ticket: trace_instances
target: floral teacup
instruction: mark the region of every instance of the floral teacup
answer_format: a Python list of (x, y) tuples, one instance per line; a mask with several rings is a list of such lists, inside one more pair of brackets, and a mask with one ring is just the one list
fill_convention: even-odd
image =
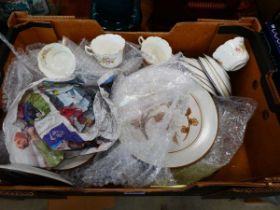
[(90, 46), (85, 46), (85, 50), (87, 54), (95, 57), (100, 65), (106, 68), (112, 68), (116, 67), (122, 63), (123, 58), (123, 54), (125, 45), (125, 41), (121, 36), (112, 34), (105, 34), (99, 36), (92, 40)]

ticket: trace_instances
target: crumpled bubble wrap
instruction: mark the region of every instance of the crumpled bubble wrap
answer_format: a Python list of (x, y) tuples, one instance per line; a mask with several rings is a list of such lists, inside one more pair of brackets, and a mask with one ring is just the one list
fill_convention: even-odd
[(218, 132), (216, 139), (209, 152), (201, 159), (195, 163), (185, 167), (177, 169), (172, 169), (172, 172), (175, 178), (178, 183), (187, 184), (197, 181), (206, 177), (212, 174), (216, 171), (229, 163), (237, 151), (240, 147), (242, 145), (247, 124), (254, 112), (257, 106), (257, 104), (254, 100), (249, 98), (235, 97), (213, 97), (218, 111), (218, 119), (219, 123)]
[[(16, 56), (12, 62), (9, 66), (6, 72), (5, 77), (3, 88), (3, 96), (4, 107), (7, 109), (11, 105), (13, 101), (21, 90), (27, 87), (28, 85), (45, 77), (38, 67), (37, 60), (37, 56), (39, 52), (46, 44), (41, 43), (37, 43), (26, 46), (25, 52), (21, 49), (15, 50), (5, 38), (0, 36), (0, 38), (8, 44), (12, 51)], [(73, 77), (78, 77), (87, 85), (93, 85), (97, 86), (98, 79), (109, 71), (114, 72), (117, 74), (122, 73), (127, 75), (139, 69), (143, 63), (143, 59), (141, 55), (141, 51), (138, 49), (137, 45), (127, 42), (125, 48), (124, 53), (124, 57), (123, 61), (120, 66), (113, 69), (107, 69), (99, 65), (95, 58), (86, 54), (84, 50), (84, 46), (90, 43), (84, 39), (79, 45), (73, 42), (65, 36), (61, 42), (69, 48), (75, 56), (77, 65)]]
[(36, 43), (26, 47), (26, 51), (19, 50), (16, 52), (16, 56), (8, 68), (7, 72), (6, 72), (4, 81), (3, 86), (3, 101), (4, 105), (3, 108), (7, 110), (15, 99), (19, 92), (25, 88), (30, 84), (43, 78), (44, 76), (38, 68), (37, 61), (37, 56), (40, 50), (44, 45), (40, 43)]
[(188, 104), (188, 93), (195, 85), (179, 68), (179, 62), (177, 66), (173, 66), (168, 62), (165, 64), (148, 67), (115, 82), (113, 89), (112, 100), (119, 109), (120, 123), (122, 130), (120, 137), (120, 141), (125, 144), (129, 152), (138, 158), (153, 165), (159, 166), (163, 166), (170, 143), (175, 132), (181, 129), (177, 127), (176, 116), (184, 115)]
[(71, 181), (77, 186), (89, 187), (90, 186), (103, 186), (109, 184), (119, 185), (129, 187), (140, 187), (147, 186), (153, 183), (159, 185), (173, 185), (176, 183), (173, 178), (168, 168), (162, 168), (151, 165), (139, 160), (131, 155), (126, 149), (120, 142), (116, 142), (110, 149), (105, 152), (98, 153), (95, 158), (84, 165), (74, 169), (66, 171), (58, 171), (57, 173)]
[[(168, 62), (161, 65), (151, 66), (147, 67), (125, 77), (119, 76), (114, 83), (111, 98), (118, 109), (119, 119), (121, 127), (120, 143), (104, 153), (98, 153), (92, 162), (82, 169), (77, 169), (63, 173), (63, 175), (80, 185), (91, 186), (103, 186), (109, 184), (120, 185), (134, 187), (142, 187), (154, 183), (162, 185), (168, 185), (175, 184), (169, 169), (164, 167), (165, 158), (168, 151), (170, 142), (174, 133), (177, 128), (172, 125), (177, 112), (181, 112), (185, 113), (188, 102), (188, 92), (191, 88), (195, 88), (196, 84), (188, 77), (183, 73), (181, 64), (177, 60), (176, 56)], [(79, 177), (79, 181), (75, 179)]]

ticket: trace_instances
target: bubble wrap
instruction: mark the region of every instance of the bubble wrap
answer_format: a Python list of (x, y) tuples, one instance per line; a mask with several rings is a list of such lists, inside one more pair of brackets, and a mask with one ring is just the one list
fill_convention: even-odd
[[(0, 36), (0, 39), (6, 43), (10, 47), (12, 51), (16, 56), (15, 58), (9, 66), (5, 77), (3, 88), (3, 100), (5, 109), (10, 106), (20, 91), (25, 88), (31, 83), (39, 80), (45, 77), (44, 76), (38, 67), (37, 60), (37, 56), (39, 52), (44, 46), (45, 44), (41, 43), (37, 43), (27, 46), (26, 47), (25, 52), (21, 49), (16, 50), (6, 39), (4, 36)], [(94, 58), (86, 54), (84, 50), (84, 46), (89, 44), (89, 41), (84, 40), (78, 45), (73, 42), (65, 36), (61, 42), (65, 45), (71, 49), (76, 58), (77, 65), (73, 76), (78, 77), (87, 85), (93, 85), (97, 86), (98, 79), (109, 71), (114, 72), (116, 74), (120, 73), (129, 74), (139, 69), (143, 62), (143, 57), (142, 59), (141, 53), (137, 46), (131, 43), (126, 43), (124, 54), (124, 59), (121, 65), (113, 69), (109, 70), (100, 66)]]
[(97, 156), (86, 164), (82, 166), (69, 171), (57, 171), (60, 175), (70, 180), (78, 186), (102, 186), (110, 184), (134, 187), (140, 187), (147, 186), (153, 183), (160, 185), (173, 185), (177, 182), (174, 181), (169, 169), (153, 166), (137, 159), (131, 155), (129, 153), (123, 145), (118, 142), (111, 149), (107, 151), (102, 153), (98, 153)]
[(62, 172), (64, 176), (71, 179), (78, 185), (92, 186), (103, 186), (109, 184), (137, 187), (141, 187), (149, 185), (153, 183), (164, 185), (176, 184), (169, 169), (164, 167), (166, 155), (168, 151), (170, 142), (175, 131), (178, 128), (174, 126), (176, 124), (177, 114), (184, 115), (186, 107), (188, 104), (188, 91), (196, 87), (195, 83), (182, 72), (182, 67), (175, 57), (168, 62), (161, 65), (147, 67), (125, 77), (119, 76), (114, 83), (111, 98), (118, 109), (119, 121), (122, 129), (120, 137), (120, 143), (107, 152), (102, 153), (98, 153), (93, 161), (82, 169), (76, 169), (70, 172)]
[(179, 183), (188, 184), (197, 181), (210, 175), (222, 167), (228, 164), (242, 144), (247, 124), (249, 120), (253, 114), (257, 106), (256, 102), (252, 99), (248, 98), (234, 97), (214, 97), (214, 99), (218, 112), (219, 125), (218, 132), (216, 139), (213, 145), (208, 153), (200, 160), (192, 165), (177, 169), (172, 169), (173, 174), (178, 182)]
[(84, 49), (86, 45), (90, 46), (90, 42), (84, 39), (83, 39), (79, 45), (76, 44), (69, 39), (64, 36), (62, 43), (71, 49), (74, 54), (76, 58), (77, 64), (76, 70), (74, 74), (83, 80), (86, 84), (91, 85), (97, 85), (97, 80), (109, 71), (111, 72), (115, 72), (116, 74), (121, 73), (127, 75), (138, 70), (141, 66), (143, 62), (143, 57), (142, 59), (141, 51), (137, 47), (137, 46), (132, 43), (126, 42), (124, 53), (123, 62), (117, 67), (110, 69), (105, 68), (98, 64), (97, 60), (92, 56), (86, 54)]
[(3, 87), (3, 108), (8, 109), (20, 91), (27, 87), (30, 84), (43, 78), (45, 76), (38, 70), (37, 59), (37, 55), (41, 49), (44, 45), (40, 43), (38, 43), (31, 45), (27, 46), (26, 51), (19, 50), (16, 52), (16, 58), (12, 62), (8, 68), (7, 72), (5, 76)]

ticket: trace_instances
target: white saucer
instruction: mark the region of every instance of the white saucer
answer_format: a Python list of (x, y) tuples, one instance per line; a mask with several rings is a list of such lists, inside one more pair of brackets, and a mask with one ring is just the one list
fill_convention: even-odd
[(186, 62), (182, 62), (183, 65), (192, 73), (206, 80), (208, 80), (208, 79), (204, 72), (195, 67), (191, 65)]
[(75, 70), (76, 64), (76, 60), (74, 55), (69, 48), (65, 46), (62, 44), (57, 43), (53, 43), (45, 46), (41, 49), (39, 53), (37, 58), (38, 64), (40, 71), (42, 71), (46, 77), (56, 80), (68, 78), (72, 75)]
[(204, 60), (207, 68), (207, 70), (211, 71), (215, 77), (217, 83), (222, 90), (223, 91), (223, 95), (221, 96), (228, 96), (230, 95), (230, 91), (227, 88), (227, 87), (222, 79), (219, 75), (218, 73), (208, 61), (205, 57)]
[(212, 85), (211, 86), (210, 88), (204, 81), (197, 77), (193, 75), (190, 75), (192, 79), (196, 82), (203, 88), (207, 91), (214, 95), (216, 95), (215, 89), (214, 89)]
[(201, 64), (202, 67), (209, 79), (219, 94), (219, 95), (224, 96), (228, 96), (226, 87), (223, 88), (223, 87), (219, 81), (219, 78), (217, 78), (215, 71), (213, 71), (211, 66), (210, 66), (205, 58), (199, 57), (199, 59), (198, 59)]
[(197, 59), (193, 58), (183, 57), (184, 61), (196, 68), (200, 70), (201, 71), (203, 71)]
[(205, 55), (205, 56), (209, 63), (213, 68), (224, 83), (226, 87), (230, 94), (231, 94), (232, 91), (231, 90), (230, 78), (226, 71), (212, 58), (209, 56)]
[(215, 90), (215, 89), (207, 77), (204, 72), (199, 69), (198, 69), (190, 64), (189, 64), (186, 62), (182, 62), (182, 66), (183, 64), (191, 73), (191, 75), (190, 76), (200, 85), (209, 92), (215, 95), (216, 95)]

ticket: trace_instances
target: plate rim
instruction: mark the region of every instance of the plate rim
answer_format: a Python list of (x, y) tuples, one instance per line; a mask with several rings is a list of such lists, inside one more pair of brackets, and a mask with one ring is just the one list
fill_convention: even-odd
[[(213, 70), (216, 71), (217, 77), (218, 75), (227, 89), (230, 94), (231, 92), (232, 87), (231, 87), (229, 75), (227, 73), (214, 59), (209, 56), (205, 54), (205, 57), (210, 65), (211, 65)], [(214, 62), (214, 66), (213, 64)]]
[(219, 94), (223, 96), (227, 96), (226, 95), (224, 91), (220, 85), (220, 84), (217, 80), (216, 75), (212, 72), (210, 72), (212, 71), (206, 68), (208, 67), (209, 69), (209, 67), (206, 62), (204, 66), (204, 64), (203, 63), (207, 61), (203, 60), (206, 58), (200, 57), (199, 58), (199, 62), (201, 63), (202, 67), (204, 70), (209, 79)]
[(224, 94), (224, 96), (230, 96), (230, 92), (225, 84), (223, 80), (219, 75), (215, 69), (208, 61), (205, 57), (204, 59), (206, 60), (204, 60), (205, 62), (208, 66), (213, 72), (213, 76), (214, 75), (216, 80)]
[[(212, 101), (210, 102), (211, 104), (214, 112), (213, 116), (212, 116), (215, 121), (214, 123), (211, 123), (211, 127), (210, 130), (212, 130), (214, 129), (213, 135), (211, 139), (211, 143), (210, 144), (210, 140), (208, 140), (209, 142), (209, 144), (207, 146), (199, 156), (198, 154), (196, 158), (193, 158), (194, 160), (184, 164), (178, 164), (175, 166), (171, 166), (165, 162), (168, 160), (165, 160), (164, 167), (173, 168), (178, 168), (186, 166), (191, 164), (195, 162), (205, 155), (207, 153), (214, 143), (217, 136), (218, 130), (218, 121), (219, 123), (218, 115), (218, 111), (215, 103), (213, 99), (209, 93), (205, 90), (202, 89), (198, 90), (194, 90), (198, 96), (199, 93), (196, 92), (200, 92), (201, 96), (201, 98), (205, 98), (206, 94), (209, 100), (207, 103), (205, 101), (205, 107), (209, 107), (209, 101)], [(209, 116), (209, 114), (207, 110), (203, 108), (200, 107), (202, 114), (201, 118), (204, 123), (202, 124), (204, 124), (202, 128), (201, 132), (203, 132), (204, 127), (208, 125), (205, 119), (205, 117)], [(191, 145), (184, 150), (177, 152), (178, 153), (185, 151), (186, 149), (191, 147), (193, 145)], [(213, 128), (213, 124), (215, 124), (215, 127)], [(167, 159), (170, 154), (165, 158)], [(206, 139), (209, 139), (210, 139), (208, 136)], [(199, 141), (197, 140), (195, 143), (196, 143)], [(199, 101), (198, 104), (200, 104)], [(193, 157), (193, 152), (192, 155)]]

